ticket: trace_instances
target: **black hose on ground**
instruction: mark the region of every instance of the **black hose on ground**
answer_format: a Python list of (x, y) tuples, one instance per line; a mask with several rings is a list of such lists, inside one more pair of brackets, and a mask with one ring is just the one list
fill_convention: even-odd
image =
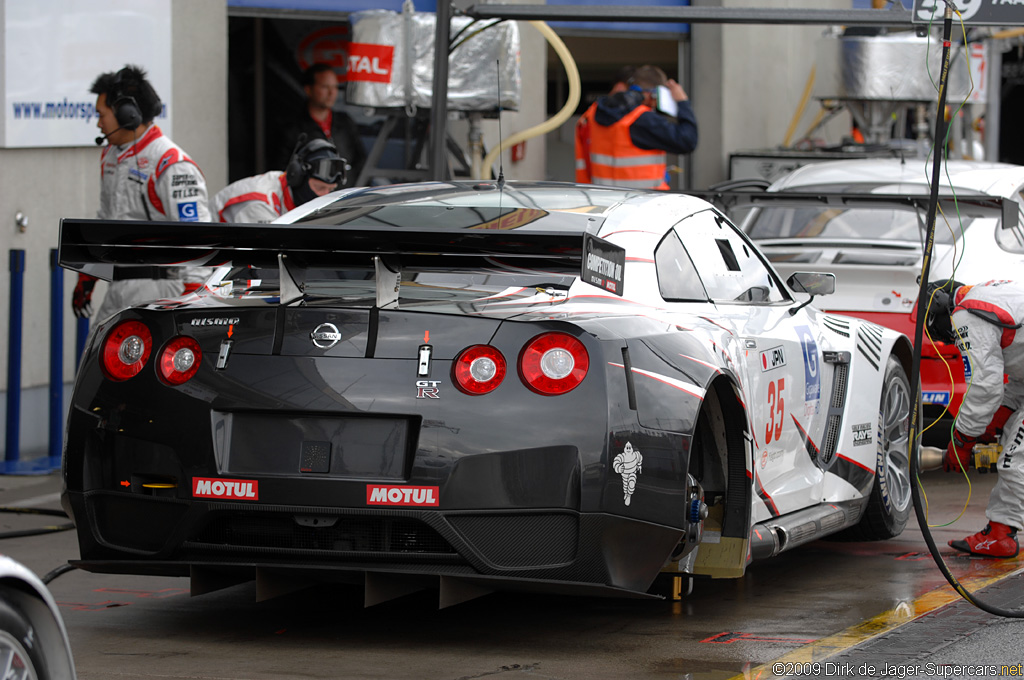
[[(0, 533), (0, 540), (11, 538), (39, 535), (69, 530), (75, 528), (73, 523), (68, 523)], [(0, 506), (0, 512), (22, 514), (32, 514), (63, 517), (67, 518), (66, 513), (62, 510), (10, 507)]]
[(912, 482), (912, 495), (916, 516), (926, 543), (937, 566), (947, 581), (961, 597), (979, 609), (998, 616), (1013, 618), (1024, 618), (1024, 610), (1007, 610), (985, 602), (968, 591), (949, 570), (942, 557), (928, 528), (927, 518), (919, 487), (920, 457), (920, 447), (917, 436), (921, 351), (927, 307), (930, 301), (925, 299), (934, 237), (941, 163), (947, 127), (944, 115), (952, 23), (952, 8), (947, 4), (944, 15), (942, 61), (936, 122), (931, 189), (926, 226), (927, 230), (917, 306), (913, 359), (911, 369), (911, 387), (914, 393), (910, 429), (910, 469)]

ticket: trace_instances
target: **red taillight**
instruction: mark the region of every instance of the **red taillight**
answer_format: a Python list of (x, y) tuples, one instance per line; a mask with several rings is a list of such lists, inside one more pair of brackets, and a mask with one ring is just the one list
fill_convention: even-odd
[(473, 395), (486, 394), (499, 386), (506, 373), (506, 362), (503, 356), (496, 348), (485, 345), (475, 345), (465, 349), (458, 355), (453, 363), (453, 379), (456, 386), (462, 392)]
[(580, 384), (586, 375), (589, 365), (589, 356), (583, 344), (571, 335), (559, 332), (552, 332), (537, 336), (528, 343), (520, 354), (519, 367), (521, 378), (528, 388), (542, 395), (560, 395), (570, 391)]
[(160, 378), (165, 382), (171, 385), (180, 385), (192, 378), (199, 368), (202, 357), (202, 352), (197, 340), (187, 336), (178, 336), (169, 341), (163, 348), (160, 354), (158, 367)]
[(117, 324), (109, 333), (103, 343), (101, 353), (101, 364), (108, 378), (115, 381), (124, 381), (138, 374), (143, 368), (151, 353), (152, 337), (148, 327), (140, 321), (128, 320)]

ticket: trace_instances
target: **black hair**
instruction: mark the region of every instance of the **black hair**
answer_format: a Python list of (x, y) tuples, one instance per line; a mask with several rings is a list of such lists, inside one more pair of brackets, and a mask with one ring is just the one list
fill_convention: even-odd
[(153, 86), (148, 81), (146, 72), (141, 67), (133, 65), (127, 65), (119, 71), (103, 73), (96, 78), (90, 89), (93, 94), (100, 95), (105, 95), (107, 105), (112, 107), (117, 100), (124, 97), (130, 97), (134, 99), (142, 115), (143, 122), (148, 124), (162, 111), (163, 105)]
[(329, 64), (324, 62), (316, 62), (310, 66), (304, 71), (300, 82), (303, 87), (310, 86), (314, 86), (316, 82), (316, 76), (320, 73), (328, 71), (333, 71), (333, 67)]

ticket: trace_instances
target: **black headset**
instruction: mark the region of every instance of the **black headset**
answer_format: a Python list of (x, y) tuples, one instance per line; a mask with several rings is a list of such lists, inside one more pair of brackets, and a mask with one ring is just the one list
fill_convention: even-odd
[(131, 131), (139, 127), (143, 121), (142, 112), (134, 96), (122, 94), (122, 82), (123, 70), (117, 74), (111, 95), (113, 100), (109, 107), (113, 109), (118, 125), (122, 128)]
[(291, 188), (296, 188), (304, 181), (311, 166), (306, 159), (311, 155), (319, 151), (330, 150), (337, 154), (335, 145), (327, 140), (316, 138), (307, 142), (307, 136), (303, 133), (299, 138), (285, 170), (287, 183)]

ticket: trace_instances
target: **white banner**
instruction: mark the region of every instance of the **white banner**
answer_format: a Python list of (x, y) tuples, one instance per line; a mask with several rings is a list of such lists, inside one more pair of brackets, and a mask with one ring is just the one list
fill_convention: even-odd
[(102, 72), (115, 72), (128, 64), (141, 66), (164, 104), (163, 113), (155, 119), (167, 135), (172, 136), (171, 0), (3, 0), (2, 35), (3, 70), (1, 74), (0, 147), (57, 147), (94, 145), (98, 132), (95, 106), (96, 96), (89, 91), (93, 82)]

